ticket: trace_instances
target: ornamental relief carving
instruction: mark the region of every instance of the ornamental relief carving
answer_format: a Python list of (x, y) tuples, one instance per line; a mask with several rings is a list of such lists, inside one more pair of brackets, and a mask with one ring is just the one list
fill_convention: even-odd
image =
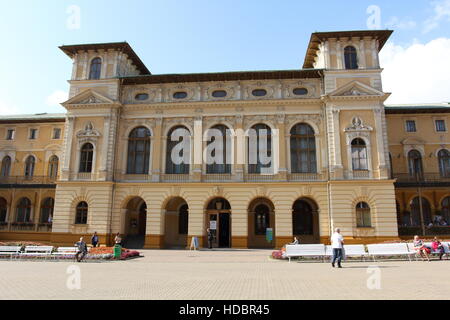
[(297, 115), (287, 115), (286, 118), (286, 125), (287, 123), (286, 130), (286, 134), (290, 134), (290, 128), (294, 125), (298, 123), (304, 122), (307, 123), (313, 123), (316, 127), (320, 128), (322, 123), (323, 115), (321, 114), (299, 114)]
[(343, 131), (347, 132), (351, 132), (356, 131), (356, 132), (365, 131), (373, 131), (373, 128), (369, 126), (364, 124), (361, 118), (357, 116), (355, 116), (352, 120), (352, 124)]
[[(238, 100), (259, 100), (285, 98), (286, 99), (301, 99), (318, 98), (320, 91), (320, 82), (306, 79), (301, 80), (272, 80), (241, 82), (234, 81), (213, 83), (195, 83), (187, 85), (183, 84), (147, 85), (130, 85), (124, 86), (122, 90), (123, 102), (127, 104), (139, 104), (169, 102), (198, 101), (215, 101)], [(301, 95), (295, 95), (292, 91), (296, 88), (304, 88), (308, 90), (307, 94)], [(180, 91), (187, 92), (187, 97), (180, 99), (174, 98), (173, 94)], [(254, 96), (252, 92), (256, 89), (264, 89), (267, 93), (261, 96)], [(135, 100), (136, 94), (147, 94), (150, 96), (145, 100)], [(226, 95), (214, 97), (213, 92), (218, 90), (226, 91)]]
[[(317, 83), (311, 82), (313, 81), (307, 81), (301, 80), (292, 83), (288, 83), (284, 85), (283, 86), (283, 95), (285, 98), (298, 99), (307, 99), (314, 98), (318, 97), (317, 90)], [(308, 90), (307, 94), (303, 95), (295, 95), (293, 91), (297, 88), (304, 88)]]

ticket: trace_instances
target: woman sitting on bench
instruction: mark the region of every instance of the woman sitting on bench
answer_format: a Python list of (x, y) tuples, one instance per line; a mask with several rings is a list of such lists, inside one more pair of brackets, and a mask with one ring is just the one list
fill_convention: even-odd
[(424, 257), (429, 261), (430, 261), (429, 257), (429, 253), (432, 251), (429, 248), (424, 245), (423, 240), (420, 239), (418, 235), (414, 236), (414, 249), (419, 253), (422, 258), (423, 262), (424, 261)]

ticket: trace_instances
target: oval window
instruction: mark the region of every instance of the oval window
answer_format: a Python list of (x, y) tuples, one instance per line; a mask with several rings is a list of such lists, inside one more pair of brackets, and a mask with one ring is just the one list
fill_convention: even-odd
[(147, 100), (149, 97), (149, 95), (145, 93), (140, 93), (135, 96), (135, 100), (144, 101), (142, 100)]
[(179, 91), (181, 92), (176, 92), (173, 94), (173, 98), (176, 99), (183, 99), (187, 97), (187, 92)]
[(305, 88), (297, 88), (293, 89), (293, 94), (296, 95), (306, 95), (308, 94), (308, 90)]
[(259, 97), (264, 96), (268, 93), (267, 92), (265, 89), (256, 89), (252, 91), (252, 95), (255, 96)]
[(215, 90), (217, 91), (213, 91), (212, 96), (216, 98), (222, 98), (227, 96), (227, 92), (224, 90)]

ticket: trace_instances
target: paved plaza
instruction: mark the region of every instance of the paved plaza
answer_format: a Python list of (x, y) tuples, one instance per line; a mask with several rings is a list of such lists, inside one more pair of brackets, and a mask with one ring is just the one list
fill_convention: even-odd
[[(0, 261), (0, 299), (177, 299), (192, 299), (196, 300), (217, 299), (366, 299), (450, 299), (450, 280), (449, 276), (450, 264), (449, 260), (426, 262), (419, 261), (359, 262), (345, 263), (343, 269), (332, 269), (329, 263), (307, 262), (300, 263), (269, 259), (269, 250), (188, 251), (178, 250), (142, 250), (143, 258), (126, 261), (117, 261), (97, 263), (93, 262), (76, 263), (70, 262), (16, 261)], [(67, 285), (73, 265), (80, 267), (80, 289), (69, 289)], [(378, 272), (380, 276), (378, 281), (376, 277)], [(382, 288), (377, 289), (378, 282)]]

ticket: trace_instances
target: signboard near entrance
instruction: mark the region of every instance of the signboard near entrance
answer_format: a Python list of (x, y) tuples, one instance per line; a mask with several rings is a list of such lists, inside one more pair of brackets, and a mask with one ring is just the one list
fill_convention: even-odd
[(217, 221), (210, 221), (210, 229), (213, 230), (217, 230)]
[(273, 228), (267, 228), (266, 231), (266, 239), (268, 242), (272, 242), (273, 238)]

